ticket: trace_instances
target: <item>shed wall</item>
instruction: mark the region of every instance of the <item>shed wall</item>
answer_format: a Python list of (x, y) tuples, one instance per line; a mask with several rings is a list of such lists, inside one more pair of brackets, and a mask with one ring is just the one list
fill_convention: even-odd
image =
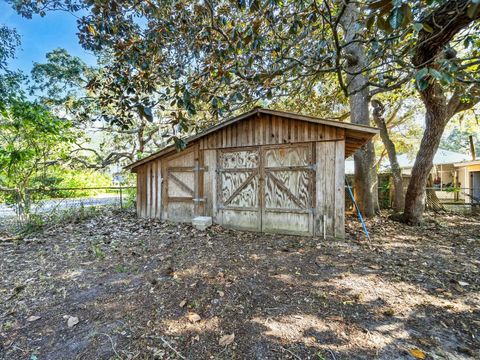
[(253, 116), (249, 118), (233, 124), (205, 136), (198, 140), (200, 149), (212, 149), (251, 146), (285, 144), (306, 142), (344, 139), (345, 129), (341, 128), (297, 120), (276, 116), (263, 114), (258, 116)]
[[(310, 147), (315, 167), (311, 193), (312, 203), (311, 207), (312, 221), (308, 233), (319, 236), (344, 237), (344, 166), (345, 146), (344, 129), (267, 115), (253, 117), (228, 126), (193, 142), (184, 151), (170, 153), (141, 165), (137, 169), (137, 212), (140, 217), (166, 219), (176, 221), (189, 221), (194, 216), (204, 215), (213, 217), (213, 222), (229, 226), (225, 212), (218, 209), (218, 186), (219, 182), (218, 163), (218, 155), (221, 149), (239, 149), (257, 146), (262, 149), (272, 145), (284, 144), (286, 148), (302, 145)], [(278, 213), (270, 216), (269, 221), (282, 221), (282, 215)], [(257, 224), (258, 216), (250, 220)], [(289, 219), (289, 214), (285, 213), (285, 219)], [(251, 226), (259, 230), (258, 226)]]

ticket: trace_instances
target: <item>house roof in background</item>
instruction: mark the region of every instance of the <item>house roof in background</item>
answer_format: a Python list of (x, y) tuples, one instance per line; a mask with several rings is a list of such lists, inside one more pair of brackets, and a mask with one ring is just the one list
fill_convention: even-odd
[[(434, 165), (451, 164), (455, 164), (460, 163), (471, 160), (471, 156), (466, 154), (451, 151), (444, 149), (438, 149), (434, 157), (433, 162)], [(407, 154), (401, 154), (397, 156), (399, 164), (402, 169), (408, 169), (413, 167), (415, 160), (415, 155)], [(354, 174), (354, 163), (353, 159), (347, 159), (345, 162), (345, 173), (351, 175), (349, 174)], [(380, 167), (380, 171), (389, 171), (390, 165), (388, 159), (385, 159), (382, 163)]]

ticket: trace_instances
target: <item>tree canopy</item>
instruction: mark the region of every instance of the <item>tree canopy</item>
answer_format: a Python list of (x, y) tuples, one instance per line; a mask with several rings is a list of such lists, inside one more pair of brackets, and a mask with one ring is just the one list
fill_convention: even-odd
[[(210, 0), (165, 2), (145, 1), (16, 0), (11, 2), (20, 14), (29, 17), (36, 13), (42, 16), (51, 10), (81, 11), (79, 21), (79, 40), (85, 48), (108, 60), (102, 63), (101, 70), (92, 75), (85, 86), (89, 94), (94, 94), (102, 116), (125, 130), (136, 125), (134, 119), (150, 122), (159, 117), (169, 119), (173, 129), (193, 130), (204, 112), (216, 121), (229, 114), (261, 102), (272, 107), (295, 103), (301, 94), (314, 99), (327, 93), (341, 100), (336, 107), (340, 119), (350, 112), (352, 122), (370, 124), (369, 101), (374, 96), (414, 85), (425, 106), (426, 127), (407, 195), (406, 221), (417, 222), (421, 215), (426, 177), (432, 166), (432, 159), (446, 125), (454, 115), (472, 108), (479, 100), (479, 26), (480, 8), (477, 0), (433, 1), (371, 0), (359, 3), (325, 0), (279, 1), (214, 1)], [(357, 191), (363, 186), (364, 194), (358, 194), (367, 214), (371, 215), (374, 208), (374, 147), (370, 144), (355, 155)], [(182, 147), (180, 138), (171, 132), (170, 137)], [(61, 65), (61, 54), (56, 54), (57, 65)], [(54, 91), (55, 82), (49, 86)]]

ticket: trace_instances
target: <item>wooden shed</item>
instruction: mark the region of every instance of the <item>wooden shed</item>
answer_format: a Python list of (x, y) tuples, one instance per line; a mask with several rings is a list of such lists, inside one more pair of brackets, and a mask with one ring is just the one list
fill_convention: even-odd
[(378, 131), (373, 128), (339, 121), (315, 118), (292, 113), (256, 108), (251, 111), (223, 122), (187, 139), (187, 148), (179, 152), (173, 145), (131, 164), (126, 168), (137, 174), (137, 214), (142, 217), (188, 222), (197, 216), (211, 216), (214, 223), (237, 229), (290, 234), (315, 235), (330, 237), (344, 237), (344, 159), (351, 155)]

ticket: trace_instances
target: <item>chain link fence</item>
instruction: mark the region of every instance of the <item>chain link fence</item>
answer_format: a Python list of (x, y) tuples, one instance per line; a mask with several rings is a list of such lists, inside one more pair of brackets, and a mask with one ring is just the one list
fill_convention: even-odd
[(71, 188), (58, 188), (28, 189), (24, 191), (13, 189), (0, 188), (0, 231), (21, 231), (31, 226), (40, 226), (44, 224), (51, 223), (67, 218), (80, 218), (106, 207), (115, 208), (128, 208), (135, 204), (136, 187), (130, 186), (113, 186), (111, 187)]

